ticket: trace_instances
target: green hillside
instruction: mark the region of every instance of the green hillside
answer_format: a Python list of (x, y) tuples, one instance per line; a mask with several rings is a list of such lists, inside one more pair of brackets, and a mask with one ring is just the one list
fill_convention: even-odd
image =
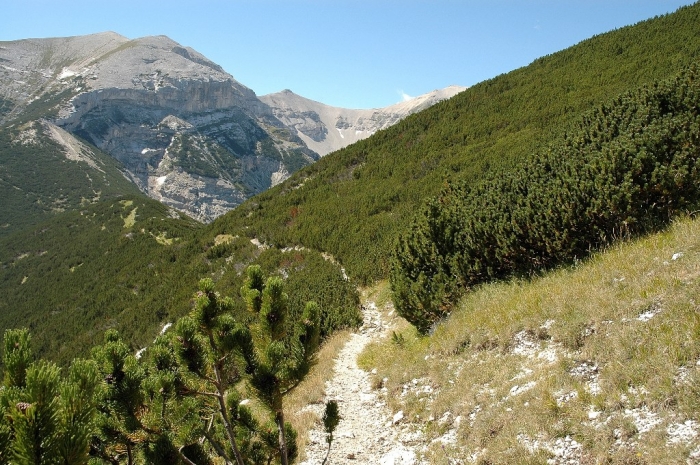
[(530, 65), (476, 85), (451, 99), (406, 119), (397, 125), (325, 158), (297, 173), (284, 183), (250, 200), (212, 225), (217, 232), (246, 229), (242, 233), (271, 244), (283, 245), (300, 244), (330, 253), (343, 263), (350, 275), (366, 283), (388, 275), (389, 253), (398, 232), (405, 228), (423, 199), (437, 194), (447, 180), (475, 181), (493, 169), (506, 169), (524, 157), (534, 153), (567, 128), (582, 113), (632, 88), (674, 75), (700, 56), (700, 5), (696, 4), (667, 15), (594, 37), (566, 50), (538, 59)]
[(301, 381), (312, 367), (320, 342), (338, 329), (359, 326), (359, 287), (368, 283), (387, 320), (405, 316), (394, 334), (369, 347), (361, 362), (374, 375), (374, 388), (386, 388), (389, 407), (421, 426), (426, 458), (437, 464), (470, 457), (477, 463), (680, 463), (700, 458), (700, 324), (697, 301), (700, 222), (693, 218), (700, 200), (699, 5), (602, 35), (485, 82), (342, 151), (331, 154), (211, 224), (204, 226), (129, 188), (117, 168), (90, 147), (92, 162), (67, 160), (64, 148), (43, 135), (36, 106), (20, 125), (0, 130), (4, 232), (0, 233), (0, 332), (4, 333), (0, 421), (0, 464), (39, 455), (72, 463), (154, 463), (254, 463), (278, 463), (297, 455), (294, 429), (284, 423), (286, 393), (305, 395)]
[(401, 235), (393, 255), (391, 282), (397, 310), (423, 332), (448, 311), (459, 294), (482, 283), (514, 276), (528, 276), (587, 257), (590, 253), (619, 240), (658, 230), (678, 215), (697, 210), (700, 205), (700, 192), (697, 187), (700, 180), (700, 80), (697, 66), (693, 65), (671, 79), (633, 90), (587, 113), (562, 138), (552, 142), (548, 149), (524, 158), (518, 167), (512, 170), (488, 175), (478, 183), (457, 183), (448, 186), (435, 198), (426, 203), (407, 232)]
[(2, 201), (0, 212), (0, 237), (7, 235), (46, 220), (61, 212), (74, 210), (102, 199), (139, 192), (136, 186), (124, 177), (117, 161), (92, 146), (84, 146), (93, 164), (66, 157), (66, 149), (47, 135), (45, 126), (37, 121), (0, 128), (0, 197)]
[[(314, 299), (322, 306), (321, 329), (323, 337), (339, 327), (354, 326), (359, 322), (357, 292), (351, 282), (344, 279), (338, 266), (312, 251), (298, 250), (283, 252), (276, 249), (261, 249), (244, 238), (221, 236), (209, 240), (201, 239), (204, 226), (171, 210), (157, 201), (139, 195), (91, 204), (78, 211), (65, 212), (34, 228), (0, 239), (0, 330), (25, 326), (33, 333), (35, 350), (40, 355), (65, 364), (77, 355), (88, 353), (90, 348), (101, 341), (105, 330), (117, 328), (134, 349), (148, 345), (166, 323), (172, 323), (189, 312), (191, 295), (200, 279), (207, 276), (217, 279), (219, 290), (237, 296), (243, 281), (242, 271), (250, 264), (259, 264), (266, 273), (286, 275), (286, 285), (292, 295), (291, 310), (293, 315), (301, 311), (305, 302)], [(242, 310), (244, 304), (240, 301), (237, 309)]]
[[(584, 112), (644, 84), (676, 74), (700, 55), (700, 4), (593, 38), (569, 49), (537, 60), (531, 65), (491, 79), (348, 148), (328, 156), (291, 177), (288, 181), (253, 199), (208, 226), (199, 225), (142, 196), (96, 149), (90, 148), (103, 172), (66, 158), (61, 147), (45, 136), (33, 144), (22, 144), (22, 135), (40, 128), (33, 120), (40, 108), (18, 119), (23, 124), (0, 130), (4, 237), (0, 241), (0, 328), (30, 325), (38, 352), (64, 362), (88, 349), (107, 328), (117, 327), (136, 349), (147, 344), (163, 325), (188, 312), (188, 297), (201, 277), (211, 276), (224, 292), (237, 296), (243, 268), (252, 263), (262, 263), (266, 273), (284, 275), (303, 301), (320, 292), (327, 303), (324, 331), (357, 323), (355, 286), (388, 276), (390, 256), (399, 232), (406, 228), (425, 200), (437, 194), (450, 181), (461, 181), (466, 187), (492, 172), (506, 171), (560, 137)], [(345, 282), (338, 266), (319, 253), (327, 253), (344, 266), (351, 280)], [(282, 252), (282, 246), (304, 246)]]
[[(575, 266), (562, 268), (533, 279), (516, 279), (480, 286), (458, 301), (450, 317), (441, 322), (430, 335), (422, 336), (405, 322), (395, 330), (396, 336), (370, 346), (359, 361), (363, 369), (373, 372), (373, 383), (396, 395), (386, 396), (392, 412), (402, 411), (422, 433), (427, 463), (449, 463), (457, 458), (472, 457), (475, 463), (540, 464), (548, 463), (665, 464), (697, 463), (700, 452), (700, 351), (700, 313), (698, 309), (700, 244), (700, 220), (687, 218), (674, 222), (667, 230), (608, 248)], [(384, 283), (374, 297), (379, 304), (390, 299), (389, 288)], [(384, 318), (390, 318), (390, 304)]]
[(3, 291), (0, 300), (0, 328), (29, 327), (34, 335), (38, 352), (66, 362), (79, 353), (86, 353), (102, 336), (106, 329), (116, 327), (126, 331), (130, 339), (137, 341), (153, 338), (153, 327), (168, 319), (192, 291), (190, 286), (199, 278), (190, 270), (175, 265), (177, 261), (192, 254), (187, 248), (200, 225), (192, 220), (168, 217), (168, 208), (157, 202), (138, 195), (89, 204), (79, 211), (65, 212), (38, 226), (3, 238), (0, 242), (0, 281)]

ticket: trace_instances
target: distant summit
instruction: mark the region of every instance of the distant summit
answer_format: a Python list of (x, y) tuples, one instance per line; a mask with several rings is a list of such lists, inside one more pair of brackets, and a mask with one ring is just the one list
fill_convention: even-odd
[[(113, 31), (83, 36), (42, 39), (27, 39), (0, 43), (0, 124), (9, 125), (28, 119), (45, 121), (98, 147), (122, 163), (125, 176), (151, 197), (203, 221), (210, 221), (255, 195), (284, 180), (293, 172), (330, 152), (346, 146), (396, 122), (407, 115), (452, 95), (463, 88), (450, 88), (384, 109), (372, 110), (349, 110), (331, 107), (298, 96), (289, 90), (261, 98), (203, 55), (164, 36), (149, 36), (131, 40)], [(44, 129), (46, 133), (56, 134), (56, 129)]]
[(458, 86), (451, 86), (444, 89), (434, 91), (384, 108), (374, 109), (347, 109), (329, 106), (300, 96), (288, 89), (275, 93), (261, 96), (260, 100), (269, 105), (276, 117), (286, 125), (296, 131), (296, 135), (311, 149), (322, 156), (370, 136), (379, 130), (387, 128), (409, 115), (420, 111), (441, 101), (452, 97), (467, 88)]

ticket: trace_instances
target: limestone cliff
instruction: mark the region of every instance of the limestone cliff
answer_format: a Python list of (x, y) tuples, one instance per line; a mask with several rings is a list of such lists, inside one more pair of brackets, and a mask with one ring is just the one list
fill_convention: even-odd
[(259, 97), (262, 101), (269, 105), (276, 117), (295, 132), (306, 144), (310, 148), (322, 156), (370, 136), (379, 130), (389, 127), (407, 116), (451, 97), (465, 89), (459, 86), (450, 86), (444, 89), (434, 91), (388, 107), (376, 109), (347, 109), (329, 106), (300, 96), (288, 90)]
[(260, 98), (217, 65), (191, 48), (184, 47), (163, 35), (130, 40), (111, 31), (87, 36), (45, 39), (30, 39), (0, 43), (0, 124), (9, 126), (18, 122), (44, 120), (98, 147), (122, 163), (125, 175), (147, 194), (202, 221), (210, 221), (255, 195), (286, 179), (291, 173), (324, 155), (365, 137), (398, 121), (412, 112), (456, 93), (457, 87), (413, 102), (376, 110), (349, 110), (331, 107), (285, 92)]

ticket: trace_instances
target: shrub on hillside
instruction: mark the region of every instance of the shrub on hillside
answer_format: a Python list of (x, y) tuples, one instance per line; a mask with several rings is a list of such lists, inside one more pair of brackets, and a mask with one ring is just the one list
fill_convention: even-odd
[(627, 93), (585, 115), (579, 123), (548, 151), (534, 156), (514, 170), (489, 177), (477, 186), (451, 185), (424, 206), (408, 231), (400, 236), (392, 258), (391, 284), (397, 310), (423, 333), (449, 310), (450, 306), (463, 290), (487, 281), (517, 275), (527, 275), (583, 257), (617, 239), (658, 229), (679, 213), (697, 206), (699, 200), (700, 84), (697, 65), (671, 79)]

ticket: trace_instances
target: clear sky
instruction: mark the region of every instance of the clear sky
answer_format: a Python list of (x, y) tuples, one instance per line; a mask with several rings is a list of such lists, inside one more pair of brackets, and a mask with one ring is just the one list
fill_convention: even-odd
[(261, 95), (287, 89), (305, 97), (335, 106), (350, 108), (373, 108), (386, 106), (452, 84), (468, 86), (528, 64), (537, 58), (566, 48), (594, 35), (667, 13), (694, 2), (687, 0), (188, 0), (0, 0), (0, 41), (36, 37), (58, 37), (113, 31), (132, 39), (149, 35), (166, 35), (185, 46), (190, 46), (221, 66), (237, 80)]

